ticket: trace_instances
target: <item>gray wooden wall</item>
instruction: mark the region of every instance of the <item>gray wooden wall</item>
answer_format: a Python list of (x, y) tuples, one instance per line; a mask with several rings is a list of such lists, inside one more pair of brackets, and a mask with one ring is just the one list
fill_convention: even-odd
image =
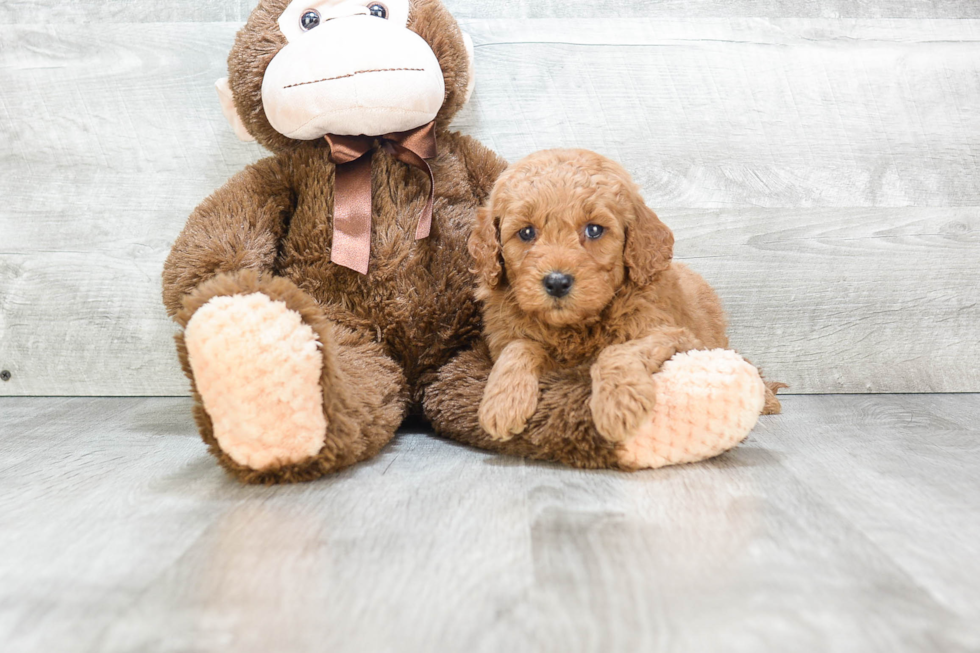
[[(645, 189), (646, 198), (678, 235), (677, 254), (715, 284), (731, 314), (733, 345), (797, 392), (980, 392), (980, 2), (973, 0), (447, 0), (476, 45), (478, 83), (475, 97), (456, 124), (512, 160), (539, 148), (574, 145), (598, 150), (623, 162)], [(171, 346), (172, 326), (161, 307), (159, 269), (192, 207), (244, 165), (265, 155), (258, 146), (238, 143), (221, 115), (213, 86), (252, 0), (4, 0), (0, 8), (0, 369), (12, 372), (0, 395), (168, 395), (188, 392)]]

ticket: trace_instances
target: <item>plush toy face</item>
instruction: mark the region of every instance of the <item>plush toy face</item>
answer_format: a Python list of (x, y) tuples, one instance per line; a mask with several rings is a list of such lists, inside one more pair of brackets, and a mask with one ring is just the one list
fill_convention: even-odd
[(438, 0), (262, 0), (237, 38), (229, 60), (229, 80), (217, 83), (226, 115), (242, 139), (253, 137), (274, 150), (299, 146), (298, 141), (319, 141), (325, 134), (374, 136), (413, 129), (435, 120), (447, 123), (472, 91), (472, 46)]
[(445, 92), (443, 74), (436, 56), (424, 39), (407, 28), (409, 0), (390, 0), (386, 3), (333, 0), (312, 4), (309, 0), (293, 0), (278, 20), (279, 29), (289, 42), (271, 61), (263, 78), (262, 97), (265, 113), (272, 127), (287, 137), (302, 140), (319, 139), (325, 134), (356, 135), (378, 135), (412, 129), (432, 121), (442, 105)]

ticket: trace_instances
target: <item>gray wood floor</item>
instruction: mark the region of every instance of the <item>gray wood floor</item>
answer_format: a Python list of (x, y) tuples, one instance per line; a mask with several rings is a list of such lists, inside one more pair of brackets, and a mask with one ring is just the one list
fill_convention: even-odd
[(581, 471), (493, 456), (408, 429), (375, 460), (320, 482), (290, 487), (244, 487), (215, 467), (195, 433), (186, 399), (0, 399), (0, 651), (86, 651), (599, 651), (980, 651), (980, 395), (788, 396), (783, 416), (764, 418), (745, 446), (708, 463), (630, 475)]

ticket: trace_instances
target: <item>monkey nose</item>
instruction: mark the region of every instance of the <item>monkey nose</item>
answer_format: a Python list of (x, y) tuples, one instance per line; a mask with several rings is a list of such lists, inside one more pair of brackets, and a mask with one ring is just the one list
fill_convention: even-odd
[(556, 298), (560, 298), (565, 296), (569, 293), (574, 282), (574, 277), (570, 275), (558, 272), (551, 272), (543, 278), (542, 283), (547, 293), (551, 296)]

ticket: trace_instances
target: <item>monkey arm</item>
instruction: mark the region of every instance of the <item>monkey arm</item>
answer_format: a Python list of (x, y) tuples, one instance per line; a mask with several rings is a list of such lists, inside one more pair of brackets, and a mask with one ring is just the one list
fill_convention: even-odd
[(295, 205), (295, 200), (288, 161), (280, 157), (271, 157), (255, 163), (236, 175), (195, 209), (174, 244), (163, 268), (163, 299), (168, 312), (172, 317), (180, 310), (182, 299), (199, 285), (219, 274), (249, 269), (267, 273), (273, 269), (278, 246)]

